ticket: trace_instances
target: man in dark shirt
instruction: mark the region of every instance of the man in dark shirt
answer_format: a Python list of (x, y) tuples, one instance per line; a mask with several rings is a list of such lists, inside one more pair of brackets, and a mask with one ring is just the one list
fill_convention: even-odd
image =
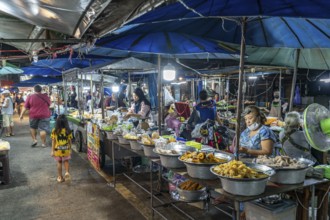
[(118, 107), (127, 107), (126, 92), (126, 85), (122, 85), (121, 90), (118, 96)]

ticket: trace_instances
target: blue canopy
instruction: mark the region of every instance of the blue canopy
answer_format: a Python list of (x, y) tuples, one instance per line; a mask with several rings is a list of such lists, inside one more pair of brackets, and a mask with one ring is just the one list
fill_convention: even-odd
[(62, 75), (62, 71), (60, 69), (44, 67), (32, 66), (28, 66), (30, 67), (24, 67), (21, 69), (25, 72), (22, 73), (28, 75), (51, 76), (58, 76)]
[(148, 33), (138, 30), (132, 34), (124, 33), (120, 34), (102, 38), (96, 42), (96, 46), (101, 47), (105, 52), (105, 48), (109, 48), (109, 50), (118, 50), (149, 54), (158, 54), (163, 55), (168, 58), (172, 56), (190, 54), (203, 54), (207, 57), (212, 57), (213, 53), (216, 58), (230, 59), (233, 58), (232, 54), (235, 54), (235, 51), (224, 48), (220, 46), (214, 41), (203, 38), (198, 36), (194, 36), (183, 33), (169, 32), (154, 32)]
[(28, 80), (22, 81), (19, 83), (14, 84), (13, 86), (18, 87), (32, 87), (38, 84), (45, 85), (53, 84), (57, 83), (62, 82), (62, 79), (57, 78), (45, 77), (35, 77)]
[(42, 59), (37, 62), (33, 62), (32, 64), (36, 66), (47, 67), (49, 67), (64, 70), (62, 71), (67, 70), (73, 68), (84, 68), (92, 66), (101, 64), (109, 61), (112, 60), (108, 57), (92, 55), (87, 55), (75, 53), (71, 56), (71, 58), (69, 54), (62, 54), (57, 56), (56, 58), (52, 58)]
[[(245, 36), (245, 41), (246, 45), (262, 47), (276, 47), (299, 48), (330, 48), (330, 42), (329, 38), (330, 34), (330, 19), (314, 19), (296, 18), (274, 17), (253, 17), (248, 19), (247, 28)], [(240, 44), (241, 38), (241, 25), (238, 21), (228, 20), (220, 18), (191, 18), (193, 19), (180, 20), (176, 20), (159, 23), (147, 23), (140, 25), (129, 25), (114, 32), (123, 35), (133, 35), (138, 33), (141, 34), (153, 32), (173, 32), (191, 35), (214, 40), (238, 44)]]
[(326, 0), (251, 0), (180, 0), (180, 1), (157, 8), (153, 11), (147, 13), (132, 21), (133, 24), (141, 23), (163, 21), (167, 21), (173, 19), (183, 19), (197, 17), (210, 17), (214, 16), (231, 17), (240, 17), (244, 16), (248, 17), (255, 16), (277, 16), (294, 17), (317, 18), (330, 18), (330, 1)]

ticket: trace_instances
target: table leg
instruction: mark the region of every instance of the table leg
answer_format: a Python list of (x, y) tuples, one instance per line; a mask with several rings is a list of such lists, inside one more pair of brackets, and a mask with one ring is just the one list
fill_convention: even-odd
[(328, 198), (328, 189), (330, 186), (329, 182), (324, 184), (321, 184), (316, 186), (316, 194), (318, 198), (318, 208), (320, 205), (320, 207), (317, 212), (317, 219), (320, 220), (327, 220), (328, 214), (329, 199)]
[(153, 171), (152, 173), (153, 162), (154, 161), (150, 160), (150, 191), (151, 197), (150, 195), (151, 201), (150, 200), (151, 206), (151, 219), (155, 218), (154, 217), (153, 201)]
[(240, 220), (240, 213), (241, 215), (240, 208), (240, 202), (236, 201), (234, 201), (234, 211), (233, 209), (234, 215), (232, 216), (236, 219), (234, 220)]
[(114, 147), (114, 143), (112, 140), (111, 144), (112, 150), (112, 157), (113, 173), (113, 179), (112, 184), (114, 188), (116, 185), (116, 176), (115, 161), (115, 152)]
[(315, 185), (312, 185), (311, 188), (312, 195), (311, 196), (311, 206), (312, 210), (311, 214), (312, 216), (312, 220), (316, 220), (315, 215), (315, 207), (316, 209), (315, 204), (316, 206), (315, 201)]

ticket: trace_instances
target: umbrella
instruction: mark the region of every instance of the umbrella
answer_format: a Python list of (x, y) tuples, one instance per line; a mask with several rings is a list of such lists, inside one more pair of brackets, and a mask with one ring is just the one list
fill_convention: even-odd
[[(236, 138), (236, 148), (238, 151), (240, 134), (240, 119), (242, 100), (242, 92), (244, 65), (244, 56), (246, 52), (246, 42), (249, 41), (248, 28), (250, 27), (249, 21), (255, 19), (250, 17), (262, 15), (273, 16), (308, 17), (311, 18), (330, 18), (327, 12), (330, 8), (330, 2), (325, 0), (318, 0), (314, 1), (304, 0), (281, 0), (277, 1), (243, 0), (222, 1), (210, 0), (179, 0), (179, 2), (173, 3), (150, 12), (131, 22), (131, 24), (141, 24), (151, 22), (158, 23), (159, 26), (163, 26), (165, 21), (193, 18), (202, 18), (216, 16), (214, 17), (227, 16), (231, 20), (238, 23), (239, 29), (234, 31), (238, 37), (236, 41), (233, 42), (233, 38), (229, 39), (233, 43), (240, 43), (240, 53), (241, 51), (240, 66), (237, 115)], [(296, 36), (286, 38), (287, 32), (280, 39), (286, 39), (283, 42), (292, 44), (292, 39), (299, 41), (294, 52), (294, 66), (295, 68), (291, 91), (290, 110), (292, 106), (294, 88), (300, 56), (301, 48), (303, 48), (303, 42)], [(259, 30), (253, 29), (250, 33), (254, 34), (259, 43), (264, 43), (266, 48), (277, 44), (270, 45), (268, 41), (262, 42), (261, 37), (266, 30), (259, 18)], [(326, 31), (319, 36), (313, 32), (311, 28), (306, 31), (309, 38), (307, 41), (324, 35), (324, 39), (329, 43), (329, 26), (327, 26)], [(270, 29), (273, 34), (278, 31), (278, 26), (271, 26)], [(286, 22), (287, 30), (293, 30), (288, 22)], [(317, 30), (319, 27), (310, 22)], [(238, 19), (231, 16), (238, 16)], [(198, 31), (198, 26), (194, 28)], [(316, 43), (322, 44), (321, 41)], [(320, 32), (324, 32), (321, 28)], [(274, 40), (278, 39), (276, 36)], [(316, 36), (315, 38), (310, 36)]]
[(327, 0), (277, 0), (275, 1), (263, 0), (191, 0), (180, 0), (171, 4), (167, 4), (157, 8), (154, 10), (149, 12), (130, 22), (130, 24), (146, 23), (164, 21), (168, 21), (174, 19), (183, 19), (201, 17), (226, 17), (230, 18), (237, 17), (249, 17), (262, 15), (263, 16), (303, 17), (308, 18), (330, 18), (329, 12), (330, 8), (330, 2)]
[[(328, 60), (330, 53), (330, 43), (329, 39), (330, 33), (330, 19), (315, 19), (295, 18), (273, 17), (254, 17), (249, 19), (246, 29), (245, 42), (247, 46), (246, 50), (247, 62), (253, 63), (294, 67), (295, 61), (293, 56), (295, 49), (301, 48), (300, 55), (300, 59), (298, 63), (298, 68), (323, 69), (329, 69)], [(115, 32), (128, 35), (132, 35), (138, 33), (146, 33), (168, 31), (197, 36), (218, 41), (223, 46), (239, 50), (241, 37), (241, 25), (238, 21), (226, 20), (219, 18), (192, 18), (190, 19), (165, 21), (161, 23), (146, 23), (139, 25), (129, 25)]]
[(122, 33), (99, 39), (96, 43), (96, 48), (91, 51), (92, 54), (98, 54), (107, 55), (112, 53), (112, 51), (127, 51), (138, 54), (157, 54), (167, 58), (178, 58), (191, 56), (193, 58), (199, 57), (208, 58), (217, 58), (230, 59), (234, 58), (235, 51), (220, 46), (214, 41), (197, 36), (190, 35), (182, 33), (170, 32), (160, 32), (142, 33), (142, 31), (137, 31), (131, 34)]
[(84, 68), (96, 65), (99, 65), (103, 63), (108, 62), (114, 59), (111, 59), (108, 57), (92, 55), (87, 55), (75, 53), (71, 54), (73, 55), (67, 54), (62, 54), (57, 56), (53, 58), (42, 59), (32, 63), (33, 65), (43, 67), (48, 67), (57, 69), (66, 70), (74, 68)]
[(23, 67), (22, 70), (24, 71), (23, 74), (30, 75), (47, 76), (60, 76), (62, 75), (62, 71), (60, 69), (45, 67), (34, 66), (30, 66), (28, 67)]

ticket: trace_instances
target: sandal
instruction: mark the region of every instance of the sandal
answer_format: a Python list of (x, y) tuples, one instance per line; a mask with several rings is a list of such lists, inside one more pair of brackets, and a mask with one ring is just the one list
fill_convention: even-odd
[(14, 133), (10, 133), (10, 136), (15, 136), (15, 134)]
[(64, 177), (57, 177), (57, 182), (60, 183), (66, 181), (62, 178)]
[(35, 147), (36, 146), (38, 142), (36, 141), (34, 141), (31, 145), (31, 147)]
[(5, 137), (10, 137), (11, 135), (10, 134), (6, 134)]
[(71, 182), (71, 177), (69, 173), (65, 173), (64, 180), (69, 183)]

